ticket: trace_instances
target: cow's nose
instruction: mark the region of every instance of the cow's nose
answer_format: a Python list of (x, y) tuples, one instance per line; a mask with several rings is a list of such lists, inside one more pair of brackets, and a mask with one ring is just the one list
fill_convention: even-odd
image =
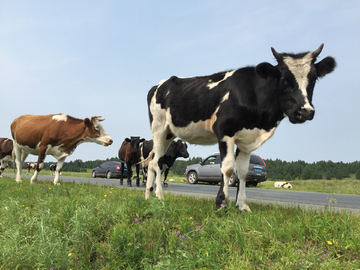
[(298, 111), (298, 119), (302, 122), (303, 122), (307, 120), (312, 120), (314, 116), (315, 111), (312, 109), (302, 109)]

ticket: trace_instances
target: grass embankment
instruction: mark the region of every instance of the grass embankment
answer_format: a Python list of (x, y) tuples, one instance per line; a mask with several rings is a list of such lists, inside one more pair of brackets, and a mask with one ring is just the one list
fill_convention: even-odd
[(239, 213), (231, 202), (226, 210), (214, 211), (214, 202), (207, 199), (166, 194), (164, 200), (155, 199), (145, 200), (143, 191), (132, 189), (97, 185), (68, 183), (64, 182), (59, 186), (54, 186), (51, 181), (40, 181), (33, 185), (25, 180), (19, 185), (11, 178), (4, 177), (0, 181), (0, 269), (91, 269), (286, 269), (353, 269), (360, 268), (360, 217), (343, 212), (333, 212), (329, 206), (323, 213), (296, 207), (286, 207), (249, 203), (253, 213)]

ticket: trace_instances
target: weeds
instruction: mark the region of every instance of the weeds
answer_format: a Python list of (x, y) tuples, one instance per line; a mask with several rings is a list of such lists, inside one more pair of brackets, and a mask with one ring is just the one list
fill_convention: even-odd
[(337, 202), (329, 199), (327, 209), (323, 212), (308, 210), (298, 207), (286, 207), (274, 205), (249, 204), (254, 212), (239, 214), (233, 202), (229, 202), (226, 209), (214, 211), (212, 200), (167, 194), (164, 200), (155, 199), (145, 200), (142, 191), (106, 186), (96, 186), (87, 184), (63, 183), (59, 186), (55, 186), (49, 181), (40, 181), (33, 185), (25, 181), (19, 185), (11, 178), (3, 178), (0, 182), (0, 269), (51, 269), (140, 269), (296, 269), (355, 269), (360, 267), (358, 250), (360, 249), (360, 217), (344, 212), (333, 212), (331, 206)]

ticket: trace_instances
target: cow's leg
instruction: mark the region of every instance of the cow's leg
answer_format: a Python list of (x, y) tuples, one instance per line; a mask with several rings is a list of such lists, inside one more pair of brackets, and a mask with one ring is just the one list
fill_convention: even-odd
[(44, 162), (43, 164), (46, 155), (45, 154), (47, 148), (46, 146), (44, 147), (40, 147), (39, 152), (37, 164), (36, 168), (32, 177), (31, 178), (30, 183), (32, 184), (36, 182), (37, 181), (37, 177), (39, 173), (43, 168), (44, 166)]
[[(123, 185), (123, 180), (124, 168), (124, 164), (125, 163), (121, 162), (121, 170), (120, 181), (120, 185)], [(129, 174), (130, 172), (128, 167), (127, 173)]]
[[(127, 185), (128, 187), (132, 187), (131, 173), (130, 175), (128, 172), (127, 179)], [(129, 172), (129, 168), (131, 171), (131, 166), (133, 165), (129, 162), (125, 163), (127, 164), (127, 168)]]
[(140, 180), (139, 176), (140, 166), (139, 164), (136, 164), (136, 174), (137, 172), (136, 186), (139, 187), (140, 185)]
[(164, 181), (164, 187), (168, 187), (167, 179), (168, 171), (169, 173), (169, 169), (167, 166), (164, 173), (164, 178), (165, 176)]
[(6, 163), (8, 163), (3, 160), (1, 160), (0, 175), (1, 179), (3, 177), (2, 174), (2, 173), (4, 170), (6, 166)]
[(61, 173), (62, 167), (66, 158), (65, 156), (64, 158), (60, 158), (57, 162), (56, 169), (54, 173), (55, 177), (54, 178), (54, 185), (60, 185), (59, 178), (59, 177)]
[(28, 155), (28, 154), (21, 150), (17, 144), (18, 143), (14, 143), (13, 146), (13, 148), (15, 155), (17, 171), (16, 176), (16, 182), (20, 183), (22, 181), (21, 176), (21, 172), (22, 166), (24, 161)]
[(147, 180), (147, 166), (142, 165), (143, 179), (143, 183), (146, 184)]
[[(161, 126), (161, 128), (156, 130), (160, 130), (163, 132), (153, 134), (154, 145), (153, 146), (153, 159), (149, 162), (148, 171), (148, 175), (145, 192), (145, 198), (148, 199), (150, 198), (150, 191), (152, 187), (153, 183), (154, 176), (156, 175), (156, 189), (155, 193), (157, 198), (161, 199), (164, 197), (162, 188), (161, 183), (161, 168), (159, 163), (159, 159), (164, 155), (173, 138), (166, 140), (166, 134)], [(151, 128), (154, 130), (154, 127)]]
[(237, 156), (236, 159), (236, 168), (239, 180), (238, 186), (239, 185), (237, 197), (236, 205), (240, 212), (244, 211), (248, 211), (251, 212), (250, 208), (249, 207), (246, 202), (246, 195), (245, 191), (246, 181), (246, 177), (248, 172), (251, 153), (247, 153), (242, 151), (240, 151)]
[(219, 142), (219, 146), (221, 162), (221, 169), (222, 177), (220, 186), (216, 199), (216, 209), (220, 208), (222, 204), (227, 203), (229, 199), (228, 190), (228, 186), (230, 177), (233, 175), (234, 171), (234, 161), (235, 163), (234, 154), (234, 140), (230, 138), (227, 138), (227, 139)]

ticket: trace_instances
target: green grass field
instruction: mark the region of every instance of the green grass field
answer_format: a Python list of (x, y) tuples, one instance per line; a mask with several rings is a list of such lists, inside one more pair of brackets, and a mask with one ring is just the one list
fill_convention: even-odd
[(360, 269), (360, 217), (349, 213), (332, 211), (330, 206), (324, 211), (305, 210), (299, 207), (287, 207), (249, 203), (252, 213), (239, 213), (231, 201), (227, 209), (214, 211), (214, 202), (207, 199), (166, 194), (164, 200), (157, 199), (145, 200), (143, 192), (135, 189), (63, 182), (60, 186), (54, 186), (51, 181), (39, 181), (32, 186), (25, 180), (18, 185), (13, 178), (3, 177), (0, 181), (0, 269), (81, 269)]

